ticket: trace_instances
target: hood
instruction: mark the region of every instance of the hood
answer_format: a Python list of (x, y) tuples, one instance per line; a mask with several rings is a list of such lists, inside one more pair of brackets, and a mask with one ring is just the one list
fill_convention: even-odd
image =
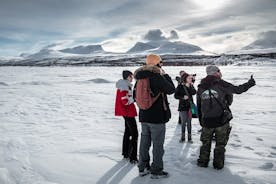
[(131, 89), (132, 85), (128, 80), (120, 79), (120, 80), (116, 82), (116, 88), (122, 90), (129, 90), (130, 87)]
[(208, 76), (202, 79), (200, 85), (199, 83), (198, 87), (203, 87), (201, 88), (207, 89), (209, 88), (220, 81), (220, 80), (222, 80), (217, 77), (212, 75), (208, 75)]
[(160, 74), (161, 72), (160, 68), (158, 66), (150, 65), (146, 65), (144, 66), (143, 66), (137, 69), (134, 73), (134, 77), (137, 81), (137, 79), (141, 79), (149, 77), (156, 74)]

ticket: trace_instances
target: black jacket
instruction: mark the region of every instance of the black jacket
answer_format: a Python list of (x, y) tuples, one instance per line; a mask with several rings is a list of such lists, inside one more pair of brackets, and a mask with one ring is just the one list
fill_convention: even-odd
[[(230, 106), (233, 100), (233, 94), (240, 94), (247, 91), (250, 88), (255, 85), (255, 83), (254, 79), (251, 79), (247, 82), (241, 85), (237, 86), (234, 85), (216, 77), (209, 74), (206, 78), (202, 79), (200, 84), (198, 85), (197, 98), (197, 103), (199, 120), (202, 126), (211, 127), (208, 125), (204, 125), (204, 122), (202, 122), (202, 118), (207, 115), (206, 113), (208, 112), (208, 116), (211, 117), (215, 117), (215, 116), (220, 114), (223, 112), (222, 107), (218, 106), (215, 107), (210, 109), (210, 106), (203, 103), (202, 96), (203, 92), (211, 88), (218, 92), (220, 94), (218, 98), (217, 98), (224, 108), (228, 108), (230, 110), (229, 106)], [(222, 125), (220, 124), (216, 124), (218, 125), (212, 125), (212, 127), (218, 127)]]
[[(161, 69), (156, 66), (146, 65), (135, 71), (134, 76), (136, 80), (147, 78), (149, 78), (150, 82), (150, 86), (154, 96), (157, 96), (160, 92), (164, 94), (165, 95), (160, 95), (157, 100), (149, 109), (145, 110), (139, 109), (139, 121), (142, 122), (153, 123), (157, 124), (164, 123), (168, 122), (171, 117), (171, 114), (166, 94), (173, 94), (175, 91), (175, 87), (169, 75), (168, 74), (162, 75), (160, 74), (160, 70)], [(164, 110), (163, 101), (165, 102), (167, 109), (166, 111)], [(134, 93), (134, 99), (135, 97), (135, 91)]]
[[(179, 99), (179, 102), (178, 111), (188, 111), (190, 107), (190, 99), (193, 102), (193, 100), (192, 96), (196, 94), (196, 91), (194, 87), (193, 86), (187, 87), (181, 84), (179, 84), (176, 89), (174, 96), (177, 99)], [(184, 99), (184, 95), (188, 95), (189, 97), (189, 99), (185, 100)], [(186, 89), (189, 94), (186, 94), (185, 90), (183, 89), (186, 88)]]

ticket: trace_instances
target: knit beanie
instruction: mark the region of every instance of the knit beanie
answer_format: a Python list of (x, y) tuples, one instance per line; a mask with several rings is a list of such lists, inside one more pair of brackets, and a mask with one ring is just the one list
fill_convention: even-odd
[(213, 75), (220, 70), (217, 66), (213, 65), (210, 65), (206, 67), (206, 71), (207, 75)]
[(125, 70), (122, 72), (123, 79), (127, 79), (130, 75), (134, 75), (133, 74), (131, 71)]
[(160, 63), (162, 60), (160, 56), (155, 54), (151, 54), (147, 55), (146, 61), (146, 65), (155, 65), (160, 64)]

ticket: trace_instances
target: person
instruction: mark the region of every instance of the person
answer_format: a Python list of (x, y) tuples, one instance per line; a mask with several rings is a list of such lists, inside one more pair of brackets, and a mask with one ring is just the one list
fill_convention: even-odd
[[(181, 84), (181, 80), (182, 74), (183, 76), (186, 72), (183, 70), (182, 69), (179, 73), (179, 76), (176, 76), (175, 80), (177, 81), (178, 85)], [(181, 118), (179, 115), (178, 120), (178, 124), (181, 124)]]
[[(168, 177), (168, 172), (164, 171), (163, 166), (163, 161), (165, 133), (166, 129), (165, 123), (167, 123), (171, 117), (171, 113), (167, 97), (167, 94), (173, 94), (175, 91), (175, 87), (170, 77), (162, 68), (162, 60), (160, 56), (153, 54), (149, 54), (146, 59), (146, 65), (139, 68), (135, 71), (134, 76), (137, 81), (136, 85), (145, 79), (148, 79), (152, 96), (156, 98), (155, 102), (147, 109), (141, 109), (139, 106), (139, 120), (141, 123), (141, 136), (139, 152), (139, 164), (138, 162), (139, 174), (140, 176), (144, 176), (151, 173), (151, 178), (161, 178)], [(152, 152), (153, 154), (153, 160), (150, 166), (150, 158), (149, 151), (152, 142), (153, 146)], [(143, 94), (138, 94), (139, 92), (137, 88), (135, 91), (135, 97), (138, 105), (137, 97), (141, 96)]]
[(233, 94), (240, 94), (247, 91), (250, 88), (255, 85), (255, 81), (252, 75), (249, 81), (241, 85), (237, 86), (227, 82), (222, 79), (222, 75), (220, 70), (216, 65), (211, 65), (206, 67), (207, 77), (206, 77), (200, 81), (202, 82), (198, 85), (197, 98), (198, 114), (202, 130), (200, 139), (202, 143), (198, 160), (197, 161), (197, 165), (200, 167), (208, 167), (211, 145), (213, 135), (215, 135), (215, 140), (216, 144), (214, 150), (213, 167), (216, 169), (221, 169), (224, 167), (225, 153), (225, 147), (228, 141), (231, 128), (229, 123), (232, 118), (232, 114), (229, 107), (233, 100)]
[(137, 155), (137, 145), (138, 133), (137, 126), (135, 118), (137, 114), (136, 108), (134, 104), (134, 100), (132, 94), (133, 94), (132, 87), (133, 73), (125, 69), (122, 73), (123, 79), (118, 80), (116, 84), (117, 91), (116, 95), (115, 110), (115, 115), (118, 116), (123, 116), (123, 117), (125, 121), (125, 129), (124, 133), (123, 140), (122, 154), (125, 159), (130, 159), (128, 160), (132, 163), (136, 163), (138, 162)]
[(179, 76), (176, 76), (175, 80), (177, 81), (178, 85), (181, 84), (181, 77), (185, 74), (187, 73), (183, 70), (182, 69), (179, 73)]
[(182, 129), (182, 133), (179, 142), (185, 142), (185, 130), (187, 125), (188, 137), (188, 142), (192, 142), (192, 136), (191, 132), (192, 128), (191, 122), (192, 118), (190, 112), (190, 102), (193, 102), (193, 98), (192, 96), (196, 94), (196, 91), (194, 87), (193, 86), (193, 81), (192, 83), (193, 77), (193, 76), (186, 73), (181, 77), (182, 84), (181, 82), (177, 87), (175, 92), (174, 97), (179, 100), (179, 107), (178, 105), (179, 116), (181, 117)]

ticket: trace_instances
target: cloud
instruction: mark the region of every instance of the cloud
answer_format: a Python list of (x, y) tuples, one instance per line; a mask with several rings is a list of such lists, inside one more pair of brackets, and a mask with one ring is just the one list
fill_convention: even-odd
[(178, 33), (174, 30), (173, 29), (170, 33), (170, 35), (169, 39), (179, 39)]
[(167, 39), (164, 35), (163, 37), (163, 32), (159, 29), (152, 29), (154, 30), (149, 30), (144, 37), (145, 40), (152, 41), (158, 41), (167, 40)]
[[(156, 31), (147, 36), (147, 39), (180, 39), (191, 43), (195, 42), (204, 47), (206, 43), (199, 39), (213, 41), (223, 39), (229, 40), (229, 36), (235, 37), (246, 33), (257, 36), (258, 33), (270, 30), (275, 27), (276, 23), (275, 14), (276, 4), (276, 0), (246, 0), (234, 1), (226, 0), (214, 9), (206, 9), (207, 4), (203, 4), (206, 1), (202, 1), (202, 5), (195, 4), (193, 0), (153, 0), (149, 1), (145, 0), (123, 0), (119, 1), (113, 0), (84, 0), (80, 1), (74, 0), (59, 1), (55, 0), (2, 0), (0, 8), (0, 55), (4, 54), (3, 50), (11, 49), (17, 54), (23, 50), (28, 51), (32, 49), (32, 45), (43, 42), (54, 42), (58, 40), (74, 40), (75, 43), (89, 42), (94, 43), (100, 43), (108, 40), (109, 42), (118, 44), (118, 40), (125, 42), (120, 44), (125, 46), (133, 42), (130, 38), (134, 35), (142, 38), (146, 31), (155, 28), (161, 29)], [(216, 44), (209, 41), (208, 45)], [(108, 44), (110, 49), (112, 49), (112, 44)], [(113, 48), (120, 48), (114, 44)], [(245, 40), (242, 36), (240, 40)], [(244, 42), (241, 44), (248, 44)]]
[(174, 40), (179, 38), (177, 31), (173, 30), (170, 31), (170, 35), (168, 36), (166, 36), (164, 32), (160, 29), (152, 29), (150, 30), (145, 34), (144, 39), (148, 41), (161, 41), (170, 40)]

